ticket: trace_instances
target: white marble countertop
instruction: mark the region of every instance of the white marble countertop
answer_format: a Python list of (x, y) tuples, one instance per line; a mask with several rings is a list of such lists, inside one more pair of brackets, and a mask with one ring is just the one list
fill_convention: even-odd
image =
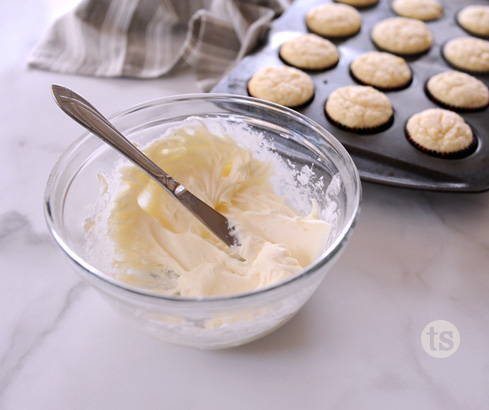
[[(61, 113), (51, 100), (49, 85), (54, 82), (75, 88), (98, 104), (103, 112), (113, 112), (162, 95), (198, 91), (192, 73), (180, 73), (157, 80), (95, 79), (28, 70), (24, 67), (27, 54), (56, 14), (70, 6), (63, 0), (26, 0), (22, 2), (2, 2), (0, 17), (4, 33), (0, 40), (1, 123), (0, 178), (0, 269), (2, 280), (0, 290), (0, 410), (57, 409), (371, 409), (489, 409), (489, 194), (444, 194), (409, 191), (365, 184), (361, 218), (349, 247), (308, 304), (291, 322), (266, 338), (239, 348), (222, 351), (200, 351), (164, 344), (128, 326), (95, 291), (80, 281), (48, 236), (42, 213), (42, 196), (47, 176), (56, 158), (81, 131), (80, 127)], [(433, 319), (446, 319), (458, 326), (461, 336), (460, 350), (447, 359), (434, 359), (424, 352), (418, 339), (424, 326)]]

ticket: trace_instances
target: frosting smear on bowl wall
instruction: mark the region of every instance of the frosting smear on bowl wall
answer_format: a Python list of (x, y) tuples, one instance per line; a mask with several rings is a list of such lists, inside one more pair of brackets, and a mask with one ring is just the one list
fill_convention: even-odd
[[(231, 128), (214, 119), (202, 119), (194, 117), (167, 131), (164, 136), (143, 147), (144, 152), (162, 168), (202, 200), (227, 217), (234, 225), (241, 245), (233, 249), (228, 248), (199, 221), (138, 167), (124, 163), (113, 175), (101, 178), (107, 183), (107, 191), (94, 216), (87, 220), (87, 243), (92, 253), (98, 251), (115, 278), (133, 286), (148, 289), (166, 294), (191, 297), (211, 297), (248, 292), (275, 284), (301, 272), (325, 251), (332, 224), (320, 211), (306, 191), (315, 188), (308, 179), (310, 171), (307, 166), (300, 170), (291, 169), (259, 135), (247, 135), (247, 138), (233, 139)], [(286, 196), (278, 193), (278, 187), (287, 192)], [(321, 179), (315, 184), (324, 184)]]

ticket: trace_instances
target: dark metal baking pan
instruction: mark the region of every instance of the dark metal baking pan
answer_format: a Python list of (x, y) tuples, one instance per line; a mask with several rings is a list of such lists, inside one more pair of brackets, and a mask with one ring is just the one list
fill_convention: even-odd
[[(473, 129), (478, 142), (477, 149), (467, 157), (456, 159), (437, 158), (422, 152), (409, 143), (405, 137), (405, 123), (411, 115), (424, 109), (438, 107), (424, 92), (425, 82), (433, 75), (453, 68), (448, 65), (441, 55), (441, 48), (446, 41), (456, 37), (469, 35), (456, 22), (456, 13), (465, 6), (476, 3), (464, 0), (443, 0), (444, 17), (427, 23), (433, 34), (433, 45), (427, 53), (416, 57), (406, 58), (413, 72), (413, 82), (403, 90), (387, 92), (395, 111), (394, 121), (389, 128), (376, 134), (362, 135), (346, 131), (335, 126), (328, 121), (324, 113), (324, 104), (329, 94), (338, 87), (357, 84), (348, 71), (350, 64), (359, 54), (376, 49), (370, 39), (370, 32), (376, 23), (386, 18), (395, 16), (388, 0), (381, 0), (376, 6), (359, 10), (362, 17), (362, 30), (356, 35), (347, 39), (333, 40), (340, 52), (340, 63), (330, 70), (309, 72), (315, 84), (315, 94), (311, 102), (297, 110), (321, 124), (342, 142), (351, 154), (363, 180), (396, 186), (429, 190), (476, 192), (489, 190), (489, 109), (473, 112), (459, 112)], [(256, 71), (264, 67), (284, 64), (278, 56), (279, 45), (299, 32), (308, 32), (303, 18), (310, 8), (329, 2), (324, 0), (306, 0), (295, 2), (284, 14), (273, 23), (266, 44), (251, 55), (243, 58), (212, 91), (247, 95), (247, 82)], [(485, 75), (475, 76), (489, 86), (489, 77)]]

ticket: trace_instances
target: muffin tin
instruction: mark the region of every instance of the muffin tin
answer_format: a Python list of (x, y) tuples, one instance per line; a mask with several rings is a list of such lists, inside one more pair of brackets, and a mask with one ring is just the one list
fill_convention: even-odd
[[(489, 108), (472, 112), (458, 112), (472, 128), (477, 141), (477, 147), (473, 153), (463, 158), (453, 159), (436, 158), (417, 149), (405, 138), (405, 125), (410, 116), (425, 109), (440, 107), (425, 94), (425, 83), (431, 76), (454, 68), (447, 64), (441, 54), (442, 45), (450, 39), (461, 36), (470, 36), (456, 23), (456, 14), (467, 5), (485, 3), (462, 0), (441, 0), (444, 7), (444, 17), (426, 23), (433, 34), (433, 45), (427, 53), (413, 57), (404, 57), (410, 65), (413, 75), (412, 83), (402, 90), (386, 92), (395, 110), (394, 119), (390, 127), (375, 134), (363, 135), (347, 131), (337, 127), (327, 120), (324, 111), (324, 104), (329, 94), (339, 87), (358, 84), (351, 76), (349, 68), (352, 61), (359, 55), (376, 49), (370, 38), (371, 30), (376, 23), (386, 18), (396, 16), (390, 6), (391, 0), (380, 0), (379, 4), (366, 8), (359, 9), (362, 17), (362, 27), (360, 32), (349, 38), (332, 41), (337, 45), (340, 55), (340, 61), (335, 67), (322, 71), (307, 71), (315, 83), (315, 94), (311, 102), (296, 110), (320, 123), (342, 142), (354, 159), (363, 180), (402, 187), (441, 191), (481, 192), (489, 189)], [(242, 60), (214, 87), (213, 91), (247, 95), (247, 82), (256, 71), (267, 66), (284, 65), (278, 54), (280, 45), (297, 34), (306, 32), (305, 15), (312, 7), (330, 2), (323, 0), (306, 0), (295, 2), (281, 17), (274, 21), (266, 43), (258, 50)], [(489, 86), (489, 75), (473, 75)]]

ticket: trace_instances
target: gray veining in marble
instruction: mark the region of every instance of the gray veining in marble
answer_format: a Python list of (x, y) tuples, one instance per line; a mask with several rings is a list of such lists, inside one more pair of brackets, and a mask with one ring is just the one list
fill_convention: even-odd
[[(93, 289), (82, 283), (49, 239), (42, 213), (42, 197), (47, 176), (58, 155), (82, 130), (59, 111), (50, 98), (49, 85), (57, 82), (82, 92), (108, 113), (163, 95), (198, 91), (193, 75), (186, 72), (151, 81), (84, 78), (26, 70), (25, 56), (56, 14), (69, 6), (61, 0), (2, 2), (0, 10), (4, 34), (1, 38), (0, 81), (2, 85), (0, 173), (0, 410), (60, 409), (308, 409), (485, 410), (489, 408), (489, 193), (466, 195), (407, 191), (366, 184), (361, 217), (348, 249), (312, 299), (290, 323), (264, 339), (239, 348), (217, 352), (196, 351), (164, 344), (136, 330), (113, 312)], [(422, 350), (419, 340), (421, 329), (433, 319), (447, 319), (456, 325), (461, 335), (460, 349), (448, 359), (433, 359)]]

